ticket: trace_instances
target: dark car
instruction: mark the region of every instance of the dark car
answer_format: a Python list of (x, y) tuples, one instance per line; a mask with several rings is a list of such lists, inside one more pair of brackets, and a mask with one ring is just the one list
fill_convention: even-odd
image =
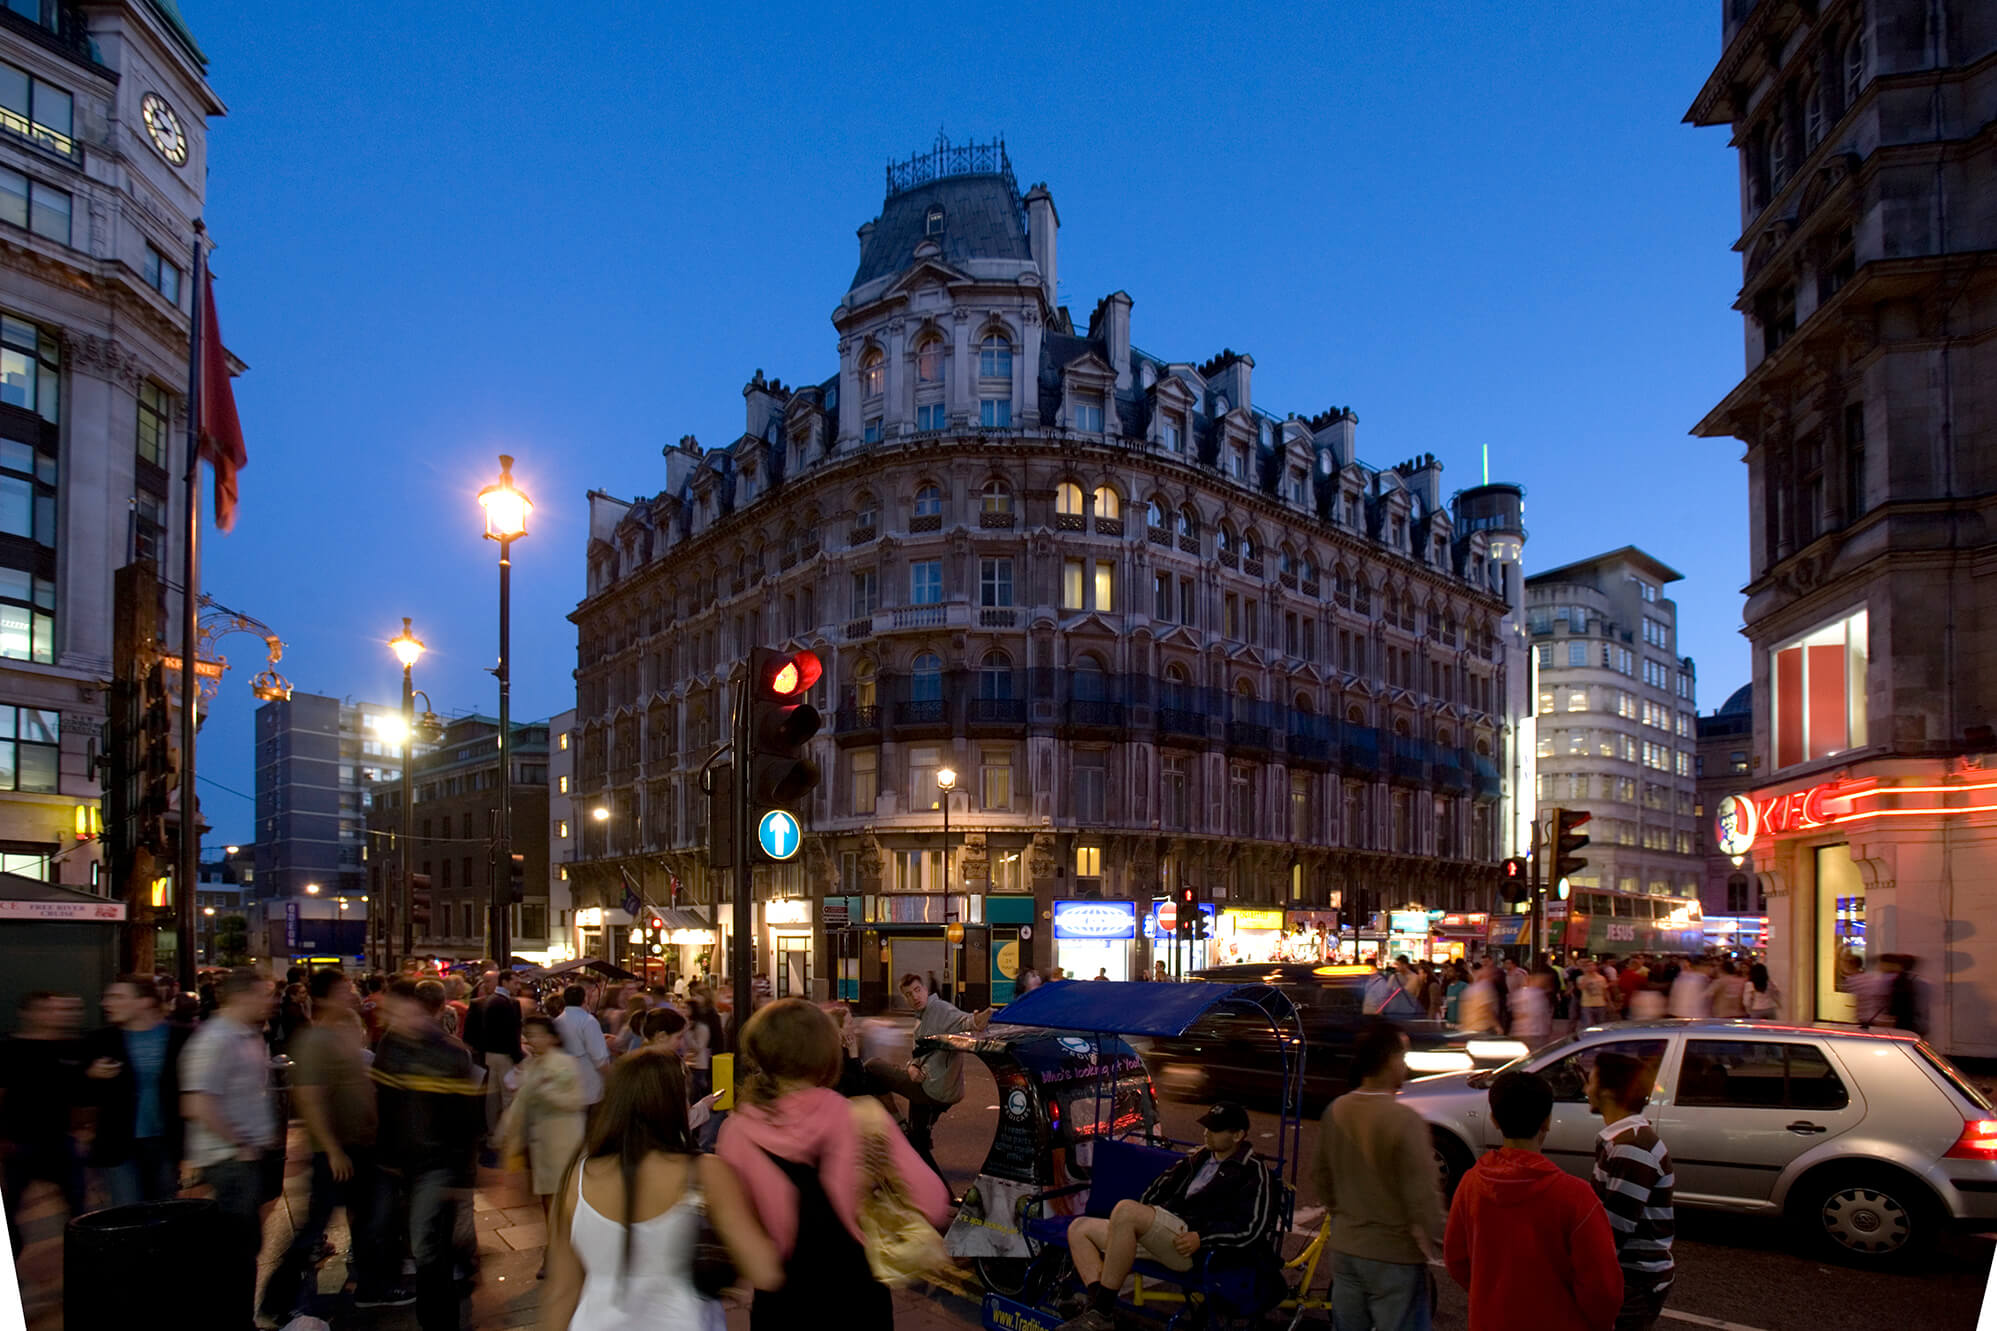
[[(1298, 1008), (1305, 1039), (1304, 1096), (1307, 1108), (1316, 1109), (1350, 1088), (1351, 1049), (1359, 1031), (1376, 1018), (1365, 1013), (1365, 991), (1376, 970), (1366, 966), (1273, 963), (1227, 965), (1194, 972), (1188, 982), (1257, 983), (1278, 986)], [(1192, 1098), (1224, 1091), (1233, 1096), (1274, 1099), (1280, 1095), (1282, 1064), (1273, 1032), (1263, 1017), (1221, 1012), (1195, 1025), (1181, 1038), (1152, 1040), (1146, 1057), (1160, 1092)], [(1415, 1077), (1498, 1066), (1526, 1052), (1524, 1045), (1505, 1039), (1479, 1037), (1391, 1005), (1380, 1015), (1401, 1025), (1410, 1038), (1409, 1067)]]

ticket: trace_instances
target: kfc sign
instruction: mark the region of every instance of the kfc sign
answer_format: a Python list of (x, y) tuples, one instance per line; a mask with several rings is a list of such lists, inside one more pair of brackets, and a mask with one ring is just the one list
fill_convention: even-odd
[(1759, 824), (1755, 802), (1746, 795), (1729, 795), (1719, 803), (1715, 817), (1715, 833), (1717, 846), (1722, 853), (1737, 859), (1745, 855), (1754, 842)]
[(1722, 852), (1741, 856), (1762, 836), (1782, 836), (1866, 818), (1913, 816), (1950, 816), (1973, 813), (1997, 814), (1997, 781), (1953, 782), (1934, 785), (1882, 785), (1875, 778), (1830, 782), (1793, 792), (1764, 796), (1729, 796), (1716, 810), (1715, 833)]

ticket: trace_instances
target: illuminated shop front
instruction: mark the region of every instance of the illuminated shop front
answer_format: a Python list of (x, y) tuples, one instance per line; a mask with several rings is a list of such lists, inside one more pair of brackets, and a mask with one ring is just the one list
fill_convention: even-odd
[(1217, 962), (1218, 925), (1216, 907), (1209, 902), (1199, 907), (1206, 918), (1206, 940), (1179, 940), (1172, 923), (1176, 921), (1175, 904), (1168, 900), (1156, 900), (1142, 919), (1143, 934), (1149, 943), (1152, 960), (1166, 962), (1168, 975), (1185, 976)]
[(1220, 937), (1217, 956), (1211, 964), (1264, 963), (1277, 960), (1284, 938), (1284, 918), (1281, 909), (1228, 907), (1218, 915)]
[(1088, 899), (1084, 900), (1058, 900), (1053, 903), (1053, 928), (1056, 963), (1069, 979), (1089, 981), (1103, 971), (1111, 981), (1130, 980), (1130, 962), (1132, 946), (1137, 933), (1136, 903), (1129, 901)]

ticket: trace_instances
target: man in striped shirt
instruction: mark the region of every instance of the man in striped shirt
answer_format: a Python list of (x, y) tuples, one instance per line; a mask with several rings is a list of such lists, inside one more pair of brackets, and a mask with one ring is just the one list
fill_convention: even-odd
[(1625, 1284), (1625, 1301), (1615, 1323), (1615, 1331), (1649, 1331), (1660, 1315), (1674, 1276), (1674, 1175), (1669, 1153), (1644, 1113), (1653, 1084), (1653, 1069), (1646, 1062), (1627, 1054), (1606, 1050), (1596, 1059), (1587, 1084), (1588, 1103), (1607, 1124), (1597, 1138), (1592, 1183), (1608, 1215)]

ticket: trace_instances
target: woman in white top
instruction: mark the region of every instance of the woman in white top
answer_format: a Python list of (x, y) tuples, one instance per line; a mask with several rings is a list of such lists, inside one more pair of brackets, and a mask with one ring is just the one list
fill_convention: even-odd
[(692, 1264), (703, 1211), (736, 1264), (739, 1279), (759, 1289), (781, 1285), (782, 1269), (773, 1244), (757, 1223), (733, 1171), (713, 1156), (696, 1155), (687, 1124), (687, 1087), (682, 1060), (668, 1052), (643, 1049), (614, 1063), (582, 1157), (571, 1169), (556, 1200), (549, 1227), (548, 1284), (541, 1299), (544, 1331), (720, 1331), (724, 1324), (721, 1303), (702, 1297), (693, 1283)]

